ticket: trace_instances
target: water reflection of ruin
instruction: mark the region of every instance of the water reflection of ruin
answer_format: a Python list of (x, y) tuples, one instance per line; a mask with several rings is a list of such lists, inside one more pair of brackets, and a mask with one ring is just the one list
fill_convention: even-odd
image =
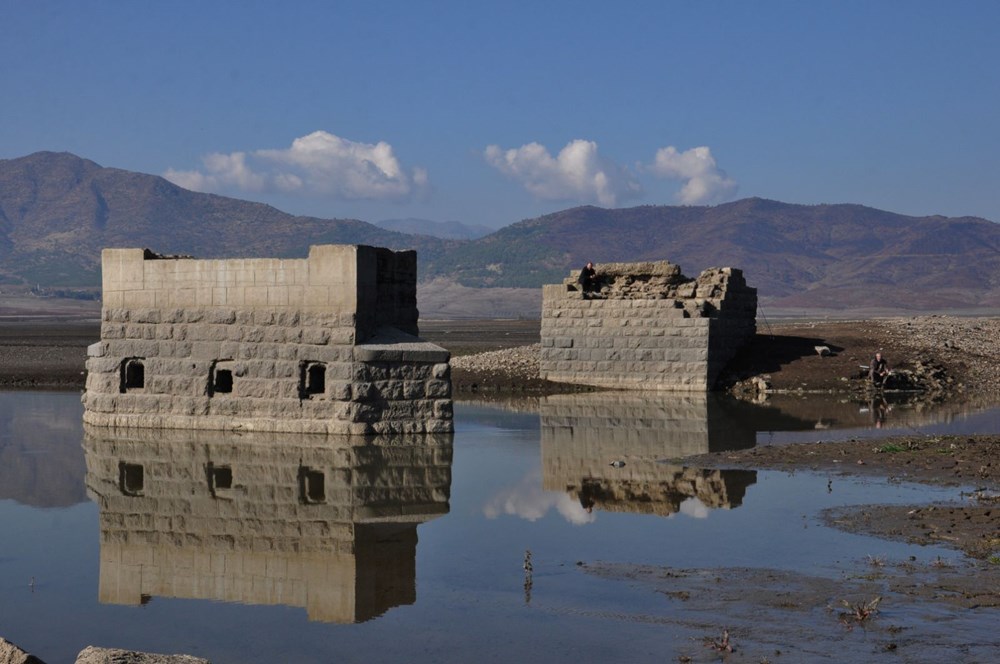
[[(685, 499), (696, 498), (708, 508), (730, 508), (740, 506), (747, 487), (756, 481), (756, 472), (737, 470), (713, 470), (690, 467), (669, 460), (704, 452), (752, 447), (755, 441), (755, 429), (744, 425), (728, 410), (733, 404), (709, 394), (657, 395), (615, 392), (547, 396), (541, 403), (541, 442), (544, 489), (552, 491), (565, 491), (577, 498), (585, 508), (598, 508), (605, 511), (651, 513), (667, 515), (677, 512)], [(620, 468), (610, 465), (617, 460), (625, 463)]]
[(137, 605), (157, 596), (258, 604), (278, 604), (306, 608), (310, 620), (329, 622), (360, 622), (415, 601), (415, 560), (418, 525), (448, 512), (451, 481), (452, 434), (350, 438), (179, 431), (121, 430), (86, 427), (87, 494), (100, 506), (100, 602)]

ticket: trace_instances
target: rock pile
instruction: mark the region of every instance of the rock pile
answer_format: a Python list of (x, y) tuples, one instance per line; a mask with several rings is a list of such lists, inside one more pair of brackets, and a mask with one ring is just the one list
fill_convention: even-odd
[(452, 370), (478, 374), (492, 374), (501, 375), (515, 381), (519, 380), (528, 381), (539, 380), (539, 365), (540, 344), (522, 346), (451, 358)]
[[(997, 366), (1000, 361), (1000, 318), (967, 318), (947, 316), (920, 316), (911, 318), (873, 321), (868, 324), (876, 334), (883, 336), (891, 343), (908, 350), (918, 357), (914, 369), (915, 373), (926, 377), (932, 385), (938, 382), (942, 389), (959, 389), (974, 390), (980, 394), (1000, 395), (1000, 373)], [(941, 378), (944, 371), (951, 375), (951, 380)]]
[[(209, 660), (187, 655), (170, 655), (88, 646), (78, 654), (75, 664), (210, 664)], [(26, 652), (10, 642), (0, 637), (0, 664), (45, 664), (42, 660)]]

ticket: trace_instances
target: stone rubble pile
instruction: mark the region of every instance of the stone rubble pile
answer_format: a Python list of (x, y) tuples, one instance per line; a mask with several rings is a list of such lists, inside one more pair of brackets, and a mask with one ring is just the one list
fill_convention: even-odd
[[(597, 278), (598, 289), (588, 296), (592, 299), (615, 300), (676, 300), (687, 316), (703, 317), (719, 309), (732, 281), (733, 288), (746, 288), (741, 271), (730, 268), (710, 268), (705, 270), (696, 278), (689, 278), (682, 274), (679, 266), (666, 261), (656, 262), (626, 263), (602, 263)], [(575, 288), (581, 271), (575, 270), (562, 284), (569, 288)]]
[[(868, 321), (864, 325), (873, 337), (886, 339), (888, 345), (899, 347), (916, 360), (912, 372), (931, 389), (975, 391), (980, 396), (1000, 394), (1000, 318), (988, 318), (929, 315), (915, 317)], [(899, 359), (890, 357), (890, 366)]]
[(514, 379), (533, 380), (539, 380), (539, 365), (540, 343), (522, 346), (451, 358), (451, 365), (453, 369), (474, 373), (496, 374)]

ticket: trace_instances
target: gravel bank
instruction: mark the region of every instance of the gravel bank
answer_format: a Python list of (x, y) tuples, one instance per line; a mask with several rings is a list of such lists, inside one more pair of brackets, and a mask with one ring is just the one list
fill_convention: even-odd
[(527, 381), (539, 379), (539, 364), (540, 344), (532, 344), (526, 346), (522, 346), (456, 357), (452, 358), (451, 363), (453, 370), (463, 372), (485, 374), (502, 374), (512, 380), (523, 380)]

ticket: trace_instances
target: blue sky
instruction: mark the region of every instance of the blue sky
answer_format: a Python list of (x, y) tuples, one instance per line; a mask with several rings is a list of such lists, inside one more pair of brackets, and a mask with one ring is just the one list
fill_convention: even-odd
[(269, 203), (290, 213), (369, 220), (415, 217), (499, 226), (584, 203), (616, 207), (646, 204), (712, 204), (754, 195), (796, 203), (859, 203), (908, 214), (976, 215), (1000, 222), (1000, 3), (991, 1), (601, 2), (116, 2), (0, 0), (0, 158), (13, 158), (41, 150), (68, 151), (108, 166), (162, 175), (191, 188)]

